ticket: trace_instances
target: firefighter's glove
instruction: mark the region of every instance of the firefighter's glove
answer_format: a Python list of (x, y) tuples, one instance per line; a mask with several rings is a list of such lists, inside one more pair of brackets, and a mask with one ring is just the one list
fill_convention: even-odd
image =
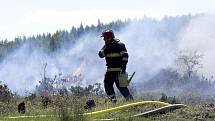
[(105, 56), (104, 52), (101, 50), (101, 52), (100, 50), (98, 54), (100, 58), (104, 58)]

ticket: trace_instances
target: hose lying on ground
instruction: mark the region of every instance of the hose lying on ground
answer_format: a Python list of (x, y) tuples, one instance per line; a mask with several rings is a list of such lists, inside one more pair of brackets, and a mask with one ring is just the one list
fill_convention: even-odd
[[(159, 113), (168, 111), (173, 110), (184, 107), (186, 107), (186, 105), (180, 104), (175, 104), (173, 105), (171, 104), (158, 101), (140, 101), (142, 102), (137, 102), (116, 107), (103, 110), (87, 113), (81, 114), (79, 115), (88, 116), (96, 116), (104, 114), (113, 112), (121, 110), (130, 108), (135, 106), (144, 105), (161, 105), (165, 107), (158, 108), (153, 110), (138, 114), (128, 117), (125, 118), (131, 118), (143, 116), (146, 117), (152, 115), (159, 114)], [(54, 116), (52, 115), (39, 115), (35, 116), (25, 116), (9, 117), (4, 117), (7, 118), (13, 119), (20, 118), (26, 118), (41, 117), (45, 117)], [(116, 120), (114, 119), (94, 119), (97, 120)]]
[(158, 101), (140, 101), (142, 102), (138, 102), (125, 105), (119, 106), (112, 108), (107, 109), (99, 111), (98, 111), (87, 113), (82, 114), (85, 116), (94, 116), (101, 115), (106, 113), (110, 113), (116, 111), (124, 109), (127, 109), (135, 106), (142, 105), (154, 105), (152, 104), (166, 106), (172, 105), (171, 104)]
[[(169, 105), (159, 108), (145, 112), (130, 116), (122, 118), (125, 119), (127, 119), (139, 117), (146, 117), (158, 114), (163, 113), (177, 109), (185, 107), (187, 107), (186, 105), (182, 104), (172, 104), (174, 105)], [(120, 117), (118, 118), (103, 119), (93, 119), (96, 121), (111, 121), (115, 120), (120, 119)]]

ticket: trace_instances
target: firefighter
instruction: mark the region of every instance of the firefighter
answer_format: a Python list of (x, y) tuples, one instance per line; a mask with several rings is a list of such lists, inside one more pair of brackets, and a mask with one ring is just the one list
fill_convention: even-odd
[(103, 37), (105, 44), (99, 52), (98, 54), (100, 58), (104, 58), (105, 57), (106, 62), (107, 70), (105, 74), (104, 81), (104, 85), (105, 91), (108, 97), (112, 103), (116, 103), (117, 100), (116, 99), (115, 92), (113, 86), (114, 83), (119, 90), (120, 92), (127, 101), (129, 101), (133, 100), (133, 98), (128, 89), (127, 86), (120, 86), (119, 75), (127, 73), (126, 72), (126, 67), (128, 60), (128, 54), (125, 45), (117, 39), (116, 39), (113, 31), (109, 29), (103, 31), (101, 37)]

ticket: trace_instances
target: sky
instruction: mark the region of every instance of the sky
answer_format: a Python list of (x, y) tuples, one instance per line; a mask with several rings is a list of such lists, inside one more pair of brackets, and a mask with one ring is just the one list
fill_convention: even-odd
[(99, 19), (102, 23), (107, 23), (118, 19), (125, 20), (129, 18), (132, 19), (137, 18), (143, 18), (146, 14), (146, 16), (153, 17), (157, 19), (161, 19), (164, 15), (171, 16), (192, 14), (205, 13), (214, 14), (215, 8), (215, 0), (0, 0), (0, 40), (4, 40), (6, 39), (10, 41), (19, 36), (31, 36), (44, 33), (53, 33), (58, 30), (70, 30), (73, 26), (78, 27), (81, 23), (85, 26), (88, 25), (97, 24)]

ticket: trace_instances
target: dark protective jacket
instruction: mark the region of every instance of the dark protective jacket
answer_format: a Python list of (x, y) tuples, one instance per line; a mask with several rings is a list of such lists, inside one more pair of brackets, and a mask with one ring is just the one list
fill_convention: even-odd
[[(109, 44), (105, 44), (101, 50), (99, 51), (99, 55), (102, 59), (103, 58), (105, 57), (106, 61), (106, 65), (108, 70), (112, 71), (116, 71), (120, 68), (121, 70), (118, 71), (120, 71), (125, 71), (126, 69), (126, 65), (128, 61), (128, 55), (127, 50), (124, 44), (118, 40), (113, 39)], [(115, 69), (117, 70), (114, 70)]]

